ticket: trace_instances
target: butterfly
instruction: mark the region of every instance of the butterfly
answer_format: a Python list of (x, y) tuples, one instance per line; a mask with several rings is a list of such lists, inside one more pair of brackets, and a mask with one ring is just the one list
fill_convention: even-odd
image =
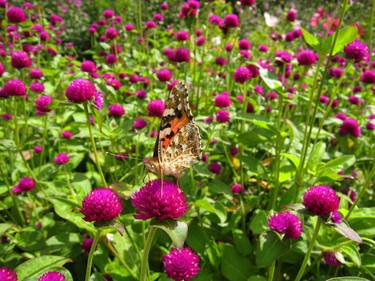
[(165, 176), (172, 176), (178, 179), (183, 171), (201, 158), (201, 142), (199, 129), (193, 120), (193, 116), (189, 106), (188, 95), (188, 90), (182, 82), (177, 82), (170, 92), (166, 101), (154, 150), (153, 157), (145, 160), (145, 167), (151, 172), (162, 177)]

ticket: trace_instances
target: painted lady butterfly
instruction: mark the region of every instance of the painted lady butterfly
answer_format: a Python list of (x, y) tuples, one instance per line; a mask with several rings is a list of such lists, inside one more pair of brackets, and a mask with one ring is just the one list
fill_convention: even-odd
[(178, 82), (170, 92), (166, 101), (166, 105), (161, 120), (159, 131), (154, 150), (153, 157), (145, 160), (145, 167), (151, 172), (160, 176), (173, 176), (178, 179), (182, 172), (201, 157), (201, 144), (199, 130), (193, 120), (193, 116), (189, 106), (187, 89), (183, 83)]

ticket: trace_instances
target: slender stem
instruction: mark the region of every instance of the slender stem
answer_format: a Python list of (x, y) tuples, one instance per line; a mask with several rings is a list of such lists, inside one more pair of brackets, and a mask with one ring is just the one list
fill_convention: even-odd
[(148, 258), (151, 246), (155, 236), (157, 230), (158, 229), (152, 226), (151, 226), (149, 230), (147, 238), (145, 242), (141, 264), (140, 275), (140, 281), (147, 281), (148, 277), (149, 266), (148, 262)]
[(317, 221), (312, 238), (311, 239), (309, 242), (309, 247), (303, 261), (299, 271), (294, 281), (300, 281), (305, 271), (306, 266), (311, 254), (313, 248), (317, 237), (322, 223), (320, 218), (318, 217)]
[(90, 122), (90, 118), (88, 108), (88, 104), (86, 103), (84, 103), (84, 108), (87, 119), (87, 124), (89, 132), (91, 144), (94, 154), (95, 159), (95, 163), (97, 167), (97, 169), (100, 175), (102, 182), (105, 185), (103, 186), (108, 186), (103, 173), (99, 162), (97, 150), (95, 142), (93, 135), (91, 126)]
[(276, 262), (275, 260), (270, 267), (269, 270), (268, 279), (266, 280), (270, 281), (273, 281), (275, 272)]
[(106, 243), (107, 248), (111, 251), (114, 256), (118, 258), (120, 262), (130, 274), (133, 278), (137, 279), (138, 278), (137, 276), (130, 267), (120, 255), (110, 242), (108, 240), (108, 243)]
[(92, 263), (93, 259), (93, 255), (98, 244), (101, 234), (100, 228), (98, 228), (94, 238), (92, 246), (91, 246), (89, 254), (88, 259), (86, 270), (85, 281), (89, 281), (91, 273)]

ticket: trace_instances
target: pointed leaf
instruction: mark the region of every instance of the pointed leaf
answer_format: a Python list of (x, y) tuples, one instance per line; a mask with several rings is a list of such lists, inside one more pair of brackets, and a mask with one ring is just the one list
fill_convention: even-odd
[(188, 226), (185, 222), (177, 221), (167, 221), (162, 224), (154, 224), (153, 226), (162, 230), (170, 237), (175, 247), (179, 248), (183, 247), (184, 244), (187, 237), (188, 231)]
[(346, 224), (342, 222), (343, 223), (338, 224), (334, 224), (334, 227), (336, 231), (345, 237), (353, 241), (358, 243), (362, 243), (363, 242), (361, 238), (358, 234), (357, 232), (356, 232)]
[(319, 45), (319, 41), (318, 38), (313, 35), (305, 29), (303, 28), (301, 28), (301, 29), (303, 36), (304, 39), (307, 44), (313, 48), (318, 46)]

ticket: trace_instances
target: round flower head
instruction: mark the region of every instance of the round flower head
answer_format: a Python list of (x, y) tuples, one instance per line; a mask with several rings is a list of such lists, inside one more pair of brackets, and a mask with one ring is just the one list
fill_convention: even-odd
[(157, 78), (160, 80), (158, 81), (165, 82), (171, 80), (173, 76), (172, 72), (168, 69), (166, 68), (164, 68), (160, 70), (157, 73)]
[(32, 63), (32, 61), (31, 59), (26, 52), (22, 51), (16, 51), (12, 53), (11, 58), (11, 64), (14, 68), (19, 69), (30, 67)]
[(63, 165), (68, 163), (70, 159), (68, 154), (66, 153), (60, 153), (56, 155), (54, 159), (54, 163), (57, 165)]
[(240, 0), (241, 4), (245, 6), (253, 6), (251, 5), (255, 4), (256, 0)]
[(175, 36), (177, 41), (185, 41), (189, 39), (189, 32), (185, 31), (180, 31), (176, 32)]
[(164, 110), (165, 106), (163, 101), (158, 99), (157, 100), (153, 100), (149, 102), (147, 107), (148, 115), (154, 117), (162, 117)]
[(344, 51), (344, 52), (346, 55), (348, 57), (355, 60), (355, 62), (359, 62), (368, 58), (369, 52), (368, 46), (363, 42), (359, 41), (361, 40), (356, 39), (356, 40), (349, 44), (345, 46)]
[(106, 37), (110, 39), (115, 39), (118, 35), (119, 34), (116, 28), (112, 27), (108, 27), (106, 30)]
[(343, 122), (339, 130), (339, 134), (342, 136), (344, 136), (348, 134), (350, 134), (354, 137), (356, 138), (360, 136), (361, 134), (361, 129), (359, 124), (358, 121), (352, 118), (346, 118)]
[(15, 273), (12, 269), (5, 267), (0, 267), (0, 280), (5, 281), (17, 281), (17, 276), (16, 271)]
[(21, 178), (16, 186), (13, 187), (12, 192), (17, 193), (29, 191), (34, 189), (36, 185), (36, 184), (33, 178), (29, 177), (23, 177), (25, 178)]
[(0, 78), (2, 76), (5, 71), (5, 69), (4, 65), (0, 62)]
[(81, 245), (81, 248), (87, 252), (89, 252), (91, 248), (93, 241), (93, 239), (92, 238), (88, 238), (84, 240)]
[(84, 199), (82, 203), (81, 213), (85, 216), (83, 220), (90, 221), (100, 222), (105, 221), (110, 221), (117, 217), (121, 213), (123, 209), (122, 205), (121, 200), (117, 193), (112, 190), (108, 188), (99, 188), (91, 191)]
[(229, 14), (224, 17), (224, 21), (223, 22), (225, 27), (228, 28), (234, 28), (239, 26), (240, 25), (240, 21), (237, 15), (235, 14)]
[(43, 93), (45, 89), (44, 84), (40, 82), (31, 82), (29, 86), (29, 87), (32, 92), (39, 93)]
[(158, 220), (177, 219), (183, 216), (189, 208), (184, 194), (180, 188), (175, 183), (165, 180), (156, 179), (147, 183), (138, 191), (134, 193), (131, 199), (132, 204), (136, 210), (135, 218), (143, 220), (146, 220), (150, 218), (155, 218)]
[(250, 44), (249, 40), (245, 39), (241, 39), (238, 44), (240, 50), (249, 50), (251, 48), (251, 44)]
[(276, 59), (276, 64), (281, 65), (283, 65), (283, 63), (290, 63), (292, 59), (292, 55), (287, 52), (282, 50), (275, 52), (275, 57), (277, 60)]
[(34, 151), (35, 153), (39, 153), (43, 151), (43, 147), (39, 145), (38, 145), (34, 147)]
[(55, 272), (51, 271), (44, 274), (38, 278), (38, 281), (65, 281), (65, 278), (63, 274), (59, 272)]
[(289, 9), (291, 10), (288, 10), (287, 14), (286, 18), (287, 16), (287, 20), (292, 22), (296, 20), (297, 16), (297, 10), (293, 9)]
[(115, 16), (115, 12), (114, 11), (110, 9), (107, 9), (103, 11), (103, 16), (108, 19), (109, 19)]
[(248, 68), (244, 66), (241, 66), (237, 68), (233, 74), (233, 79), (234, 77), (235, 82), (243, 84), (244, 83), (251, 78), (251, 73)]
[(369, 70), (364, 70), (362, 74), (360, 79), (363, 83), (374, 84), (375, 82), (375, 70), (373, 70), (367, 69)]
[(317, 215), (324, 218), (329, 216), (332, 212), (337, 211), (339, 206), (340, 201), (335, 191), (331, 188), (327, 186), (313, 186), (307, 190), (304, 194), (303, 200), (303, 204), (312, 215)]
[(217, 161), (213, 162), (209, 165), (209, 170), (213, 173), (218, 175), (219, 174), (220, 174), (222, 167), (220, 163), (221, 162), (215, 162)]
[(93, 99), (95, 95), (96, 91), (96, 87), (95, 86), (91, 81), (81, 78), (80, 78), (71, 82), (68, 86), (65, 92), (66, 97), (72, 102), (79, 103), (89, 101)]
[(308, 66), (316, 64), (317, 60), (317, 54), (314, 52), (310, 50), (302, 50), (297, 56), (297, 60), (300, 66), (301, 65)]
[(138, 119), (134, 120), (133, 124), (133, 128), (137, 130), (141, 129), (147, 126), (147, 122), (145, 120), (141, 119)]
[(230, 113), (227, 111), (222, 109), (217, 112), (216, 113), (216, 118), (217, 122), (221, 123), (225, 123), (229, 121), (230, 119)]
[(125, 110), (123, 106), (120, 104), (116, 103), (108, 106), (109, 112), (108, 116), (109, 115), (111, 117), (121, 117), (125, 114)]
[(22, 96), (26, 95), (26, 87), (23, 81), (19, 80), (10, 80), (6, 82), (2, 90), (6, 96)]
[(236, 183), (231, 186), (231, 190), (233, 194), (238, 194), (242, 192), (242, 185), (240, 183)]
[(26, 14), (22, 8), (17, 7), (13, 6), (15, 7), (10, 7), (7, 13), (7, 17), (9, 22), (14, 23), (18, 23), (25, 22), (26, 20)]
[(96, 66), (94, 62), (89, 60), (86, 60), (81, 63), (81, 69), (83, 72), (92, 73), (96, 72)]
[(325, 264), (326, 264), (333, 267), (337, 267), (341, 266), (341, 262), (336, 258), (336, 253), (334, 252), (323, 252), (323, 257)]
[(163, 257), (163, 263), (167, 276), (175, 281), (188, 281), (195, 277), (199, 273), (200, 269), (199, 264), (200, 260), (197, 254), (193, 252), (190, 248), (187, 247), (179, 249), (177, 248), (172, 248), (170, 252)]
[(175, 50), (174, 55), (174, 61), (178, 63), (187, 62), (189, 62), (190, 58), (190, 54), (189, 49), (183, 48), (179, 48)]
[(231, 106), (232, 102), (231, 102), (229, 94), (223, 93), (218, 95), (215, 98), (214, 105), (222, 108)]
[(40, 96), (35, 100), (35, 104), (37, 109), (38, 110), (42, 112), (49, 112), (51, 109), (50, 110), (49, 106), (52, 102), (52, 97), (48, 96)]
[(43, 73), (40, 69), (36, 68), (32, 68), (34, 69), (31, 69), (29, 73), (29, 77), (33, 79), (39, 79), (43, 77)]
[(344, 72), (344, 70), (342, 68), (338, 67), (334, 67), (329, 70), (329, 75), (334, 78), (341, 78), (343, 76)]
[(73, 132), (66, 130), (65, 130), (61, 132), (61, 136), (66, 139), (71, 139), (73, 136), (74, 135)]
[(269, 228), (279, 233), (283, 233), (287, 237), (295, 240), (299, 238), (301, 234), (302, 230), (302, 223), (299, 217), (287, 211), (285, 211), (274, 215), (269, 218), (268, 223)]

